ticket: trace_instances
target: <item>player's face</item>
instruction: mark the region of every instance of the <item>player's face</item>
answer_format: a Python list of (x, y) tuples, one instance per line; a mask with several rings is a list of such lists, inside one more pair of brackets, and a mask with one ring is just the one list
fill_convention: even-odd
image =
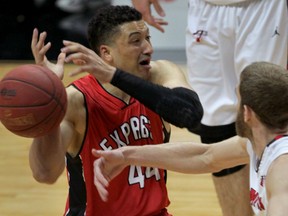
[(121, 32), (117, 37), (114, 44), (111, 47), (111, 52), (113, 60), (113, 65), (128, 72), (132, 73), (136, 75), (145, 79), (148, 79), (149, 75), (149, 72), (151, 68), (150, 63), (151, 57), (153, 50), (150, 40), (150, 36), (148, 28), (143, 20), (123, 24), (120, 28)]

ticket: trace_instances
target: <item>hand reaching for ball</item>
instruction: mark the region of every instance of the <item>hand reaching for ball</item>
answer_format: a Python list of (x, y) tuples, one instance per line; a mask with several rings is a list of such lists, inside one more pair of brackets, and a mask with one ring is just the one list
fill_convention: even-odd
[(49, 42), (45, 44), (45, 40), (47, 36), (46, 32), (39, 33), (41, 34), (39, 35), (38, 29), (35, 28), (33, 31), (31, 46), (32, 51), (35, 61), (36, 64), (47, 68), (54, 72), (60, 79), (63, 79), (64, 73), (64, 62), (66, 55), (66, 54), (61, 52), (58, 56), (57, 63), (55, 64), (51, 62), (47, 59), (46, 54), (50, 48), (51, 46), (51, 42)]

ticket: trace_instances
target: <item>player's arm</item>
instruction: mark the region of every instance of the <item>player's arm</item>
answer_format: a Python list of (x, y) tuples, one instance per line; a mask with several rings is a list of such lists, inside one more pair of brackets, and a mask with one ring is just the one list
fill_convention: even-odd
[(288, 209), (287, 203), (288, 201), (288, 171), (287, 173), (288, 165), (288, 154), (285, 154), (280, 156), (271, 164), (266, 177), (266, 191), (268, 200), (268, 204), (267, 215), (269, 215), (282, 216), (287, 215)]
[[(185, 128), (193, 132), (198, 133), (199, 126), (203, 115), (203, 108), (196, 92), (187, 87), (187, 83), (176, 86), (174, 82), (174, 88), (170, 89), (172, 81), (169, 87), (163, 86), (164, 82), (160, 82), (165, 78), (165, 73), (172, 73), (171, 67), (168, 66), (157, 70), (162, 71), (162, 78), (152, 79), (152, 82), (138, 77), (129, 73), (116, 68), (108, 64), (93, 51), (78, 43), (70, 41), (63, 41), (64, 47), (60, 50), (68, 55), (65, 60), (67, 62), (73, 61), (74, 63), (80, 65), (69, 75), (74, 75), (85, 72), (89, 72), (101, 82), (108, 82), (135, 98), (161, 116), (166, 121), (178, 127)], [(168, 86), (167, 77), (165, 82)], [(174, 72), (179, 75), (178, 70)], [(169, 68), (170, 72), (165, 70)], [(176, 74), (173, 78), (177, 78)]]
[(151, 74), (151, 82), (170, 88), (182, 87), (185, 88), (193, 90), (191, 86), (188, 82), (184, 72), (179, 66), (172, 62), (167, 60), (159, 60), (155, 61), (151, 61), (151, 67), (152, 65)]
[(224, 141), (211, 145), (207, 144), (186, 142), (187, 143), (171, 143), (159, 145), (148, 145), (141, 147), (132, 148), (128, 147), (119, 149), (122, 153), (127, 164), (156, 167), (183, 173), (207, 173), (220, 171), (225, 168), (249, 162), (249, 156), (246, 150), (246, 139), (236, 136)]
[(124, 169), (127, 165), (135, 165), (151, 167), (156, 167), (183, 173), (192, 173), (194, 174), (215, 172), (228, 167), (249, 163), (249, 156), (246, 149), (246, 139), (236, 136), (213, 145), (187, 142), (154, 145), (136, 146), (129, 146), (109, 151), (100, 151), (92, 150), (95, 157), (101, 157), (94, 162), (94, 182), (101, 197), (104, 201), (107, 200), (108, 193), (106, 188), (108, 187), (110, 181)]
[(84, 104), (79, 100), (79, 96), (73, 91), (73, 87), (69, 87), (67, 90), (68, 102), (67, 110), (64, 118), (59, 127), (54, 130), (49, 134), (42, 137), (34, 138), (29, 152), (29, 160), (31, 169), (33, 173), (33, 177), (40, 182), (49, 184), (54, 183), (63, 172), (65, 167), (65, 155), (67, 151), (72, 153), (78, 150), (76, 145), (79, 140), (79, 134), (76, 129), (78, 118), (82, 115), (77, 112), (84, 110), (79, 108)]
[[(71, 111), (68, 98), (68, 104), (66, 113), (64, 118), (60, 126), (56, 128), (47, 135), (33, 139), (29, 152), (29, 161), (33, 176), (37, 181), (45, 183), (54, 183), (63, 171), (65, 166), (65, 155), (68, 145), (66, 140), (62, 138), (61, 134), (65, 134), (63, 132), (68, 135), (72, 133), (71, 126), (70, 122), (67, 120), (67, 116), (69, 116)], [(47, 59), (46, 54), (51, 46), (51, 42), (45, 43), (45, 40), (47, 36), (46, 32), (39, 33), (37, 29), (34, 28), (31, 43), (31, 48), (35, 61), (36, 65), (41, 65), (48, 68), (54, 72), (59, 78), (63, 78), (64, 64), (65, 54), (63, 53), (59, 55), (58, 59), (57, 64), (54, 64)], [(67, 95), (69, 98), (69, 93), (67, 90)]]
[(196, 92), (192, 90), (186, 80), (186, 78), (181, 69), (175, 64), (171, 62), (162, 60), (163, 61), (151, 62), (152, 69), (151, 70), (151, 80), (149, 81), (145, 80), (123, 71), (117, 69), (112, 78), (111, 83), (112, 84), (134, 97), (158, 114), (166, 121), (180, 128), (187, 128), (190, 132), (198, 133), (199, 126), (203, 115), (203, 108)]

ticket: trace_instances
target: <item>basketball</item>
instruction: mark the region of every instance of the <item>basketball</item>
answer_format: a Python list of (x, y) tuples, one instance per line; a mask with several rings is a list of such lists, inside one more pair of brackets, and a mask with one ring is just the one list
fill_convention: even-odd
[(61, 80), (53, 72), (46, 68), (38, 65), (30, 64), (25, 64), (17, 67), (8, 72), (2, 79), (0, 82), (0, 121), (8, 130), (17, 135), (30, 138), (39, 137), (47, 134), (58, 126), (64, 117), (67, 106), (67, 96), (65, 88)]

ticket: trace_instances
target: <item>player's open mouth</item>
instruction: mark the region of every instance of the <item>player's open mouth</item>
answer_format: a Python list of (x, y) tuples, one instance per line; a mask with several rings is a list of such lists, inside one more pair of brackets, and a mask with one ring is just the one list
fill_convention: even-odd
[(148, 60), (143, 60), (145, 61), (141, 61), (140, 64), (141, 65), (149, 65), (150, 63), (150, 61)]

